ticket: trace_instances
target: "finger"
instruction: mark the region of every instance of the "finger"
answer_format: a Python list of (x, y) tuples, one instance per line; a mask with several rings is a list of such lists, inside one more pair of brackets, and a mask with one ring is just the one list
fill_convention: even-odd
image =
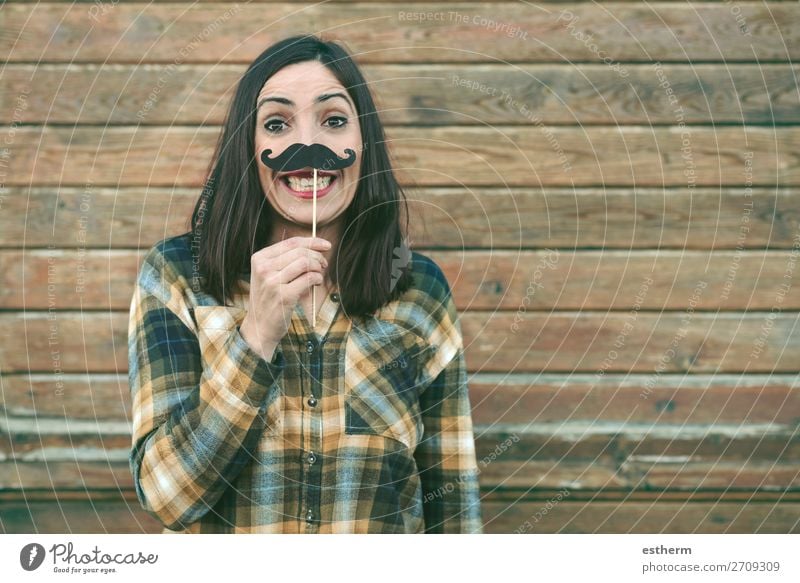
[(278, 271), (284, 269), (294, 261), (305, 258), (311, 258), (319, 262), (324, 266), (327, 266), (328, 261), (323, 254), (318, 251), (308, 248), (301, 247), (292, 249), (285, 254), (270, 260), (271, 270)]
[(274, 281), (280, 284), (287, 284), (308, 272), (320, 273), (324, 273), (325, 269), (324, 265), (316, 259), (311, 257), (302, 257), (297, 259), (285, 268), (276, 273)]
[(251, 273), (259, 274), (263, 278), (268, 278), (274, 274), (284, 269), (296, 261), (305, 258), (310, 258), (320, 263), (327, 268), (328, 262), (326, 258), (319, 252), (308, 248), (299, 247), (290, 250), (278, 257), (270, 259), (266, 259), (255, 255), (251, 258)]
[(258, 256), (262, 258), (270, 259), (275, 258), (293, 249), (302, 248), (309, 248), (323, 251), (331, 248), (331, 243), (323, 238), (303, 237), (295, 236), (266, 247), (253, 254), (253, 257)]
[(323, 282), (324, 276), (318, 272), (306, 272), (306, 273), (297, 278), (285, 286), (285, 293), (295, 301), (306, 294), (310, 293), (312, 286), (319, 285)]

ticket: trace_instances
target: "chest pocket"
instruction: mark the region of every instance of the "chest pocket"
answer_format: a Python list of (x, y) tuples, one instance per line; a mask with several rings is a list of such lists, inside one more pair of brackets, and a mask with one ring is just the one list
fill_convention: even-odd
[[(208, 366), (226, 357), (225, 354), (234, 340), (231, 335), (238, 333), (235, 328), (240, 325), (247, 313), (243, 308), (236, 306), (195, 306), (194, 311), (194, 316), (204, 369), (204, 377), (210, 373)], [(264, 437), (278, 435), (282, 427), (282, 382), (278, 382), (271, 389), (259, 413), (265, 422)]]
[(345, 348), (345, 433), (381, 435), (398, 441), (408, 448), (414, 449), (422, 430), (419, 401), (420, 388), (417, 382), (421, 368), (433, 349), (427, 342), (412, 331), (392, 322), (371, 318), (363, 324), (354, 325), (349, 332)]

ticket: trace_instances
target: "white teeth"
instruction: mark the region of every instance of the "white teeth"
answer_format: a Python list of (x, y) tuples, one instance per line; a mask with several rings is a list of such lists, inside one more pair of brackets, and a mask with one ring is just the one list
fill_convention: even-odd
[[(300, 179), (290, 175), (288, 178), (290, 188), (296, 191), (306, 192), (307, 191), (313, 191), (313, 178), (309, 179), (304, 178)], [(330, 184), (332, 177), (328, 175), (317, 177), (317, 191), (325, 188)]]

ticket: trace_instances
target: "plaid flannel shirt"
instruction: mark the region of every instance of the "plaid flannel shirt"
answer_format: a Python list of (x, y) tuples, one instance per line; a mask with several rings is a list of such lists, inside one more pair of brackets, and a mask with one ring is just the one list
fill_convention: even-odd
[(133, 404), (131, 467), (137, 496), (143, 508), (165, 526), (163, 532), (302, 533), (482, 533), (478, 475), (460, 324), (445, 275), (431, 259), (415, 251), (410, 254), (415, 286), (365, 320), (346, 318), (334, 292), (323, 299), (314, 329), (298, 303), (288, 329), (270, 363), (253, 351), (238, 332), (247, 309), (247, 282), (231, 306), (222, 306), (198, 286), (189, 233), (159, 242), (147, 253), (140, 270), (130, 309), (129, 340), (129, 378)]

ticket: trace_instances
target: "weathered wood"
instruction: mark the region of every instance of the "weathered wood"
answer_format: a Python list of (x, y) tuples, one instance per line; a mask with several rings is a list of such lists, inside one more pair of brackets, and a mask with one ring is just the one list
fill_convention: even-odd
[[(800, 439), (795, 437), (793, 428), (777, 424), (697, 425), (614, 423), (600, 419), (588, 422), (563, 421), (547, 424), (531, 418), (528, 423), (476, 425), (476, 454), (481, 484), (486, 487), (515, 488), (570, 488), (576, 490), (610, 488), (665, 488), (674, 489), (725, 488), (778, 490), (800, 489)], [(130, 447), (130, 429), (127, 423), (96, 422), (75, 420), (10, 418), (4, 424), (6, 429), (0, 436), (0, 456), (4, 461), (0, 487), (55, 488), (78, 475), (82, 486), (89, 488), (111, 488), (119, 478), (113, 467), (127, 463)], [(85, 464), (96, 467), (97, 473), (80, 474)], [(44, 476), (37, 465), (46, 468)], [(101, 471), (104, 464), (109, 472)]]
[[(735, 489), (679, 490), (635, 490), (607, 488), (600, 490), (569, 490), (570, 501), (627, 502), (650, 502), (654, 501), (696, 503), (701, 502), (742, 502), (771, 503), (782, 502), (789, 503), (800, 502), (800, 491), (752, 491)], [(26, 499), (31, 502), (84, 501), (90, 495), (92, 500), (103, 501), (136, 500), (135, 492), (131, 489), (94, 489), (90, 493), (77, 489), (64, 489), (56, 491), (46, 489), (30, 488), (24, 492), (17, 490), (0, 490), (0, 502), (15, 502)], [(530, 502), (550, 500), (560, 492), (563, 496), (565, 489), (527, 488), (484, 488), (484, 501), (490, 498), (494, 501), (521, 500)]]
[[(542, 452), (536, 454), (543, 459), (523, 459), (495, 462), (481, 471), (480, 482), (485, 489), (530, 488), (557, 489), (567, 487), (575, 491), (591, 492), (604, 488), (637, 488), (650, 490), (668, 488), (672, 491), (684, 491), (695, 492), (699, 489), (718, 489), (733, 488), (745, 491), (784, 491), (788, 488), (796, 490), (800, 487), (797, 459), (791, 462), (765, 461), (728, 461), (724, 459), (708, 461), (684, 462), (627, 462), (622, 470), (616, 470), (610, 459), (572, 458), (559, 459)], [(11, 461), (0, 462), (0, 486), (8, 491), (13, 490), (42, 488), (57, 489), (76, 488), (90, 490), (129, 487), (133, 487), (129, 466), (123, 463), (106, 463), (86, 461), (34, 462)]]
[(635, 424), (611, 426), (603, 421), (581, 424), (566, 421), (541, 428), (534, 421), (525, 428), (535, 427), (535, 433), (527, 433), (497, 424), (492, 427), (500, 435), (477, 432), (476, 446), (481, 485), (508, 488), (569, 488), (577, 490), (611, 488), (692, 490), (708, 488), (726, 488), (780, 490), (800, 488), (800, 445), (791, 431), (770, 435), (756, 435), (760, 428), (744, 426), (741, 431), (742, 437), (730, 437), (712, 427), (703, 426), (704, 436), (698, 426), (687, 428), (683, 437), (681, 428), (656, 427), (637, 434)]
[[(6, 122), (0, 190), (0, 355), (0, 529), (4, 532), (161, 532), (162, 527), (137, 504), (127, 460), (130, 444), (130, 397), (127, 382), (127, 307), (141, 254), (157, 240), (184, 231), (235, 84), (250, 61), (272, 42), (298, 32), (333, 29), (363, 66), (385, 124), (399, 178), (412, 200), (411, 245), (440, 263), (453, 287), (465, 337), (475, 426), (486, 532), (571, 532), (800, 532), (800, 441), (796, 431), (800, 406), (800, 298), (793, 287), (800, 210), (796, 87), (800, 4), (779, 2), (717, 2), (521, 3), (336, 3), (298, 9), (297, 3), (122, 3), (9, 2), (0, 11), (0, 54), (7, 60), (0, 92), (0, 114)], [(547, 250), (560, 249), (556, 264), (536, 271)], [(472, 21), (474, 15), (507, 26), (503, 31)], [(644, 295), (636, 296), (646, 275), (654, 278)]]
[[(792, 424), (800, 410), (800, 375), (662, 375), (656, 378), (645, 374), (608, 374), (600, 377), (584, 374), (506, 374), (479, 373), (471, 375), (469, 384), (473, 421), (480, 425), (570, 421), (605, 421), (680, 424), (754, 424), (767, 423)], [(49, 374), (17, 374), (0, 376), (3, 398), (2, 406), (7, 414), (19, 417), (47, 417), (98, 420), (131, 421), (130, 394), (127, 375), (105, 374), (66, 374), (60, 377)]]
[[(239, 3), (239, 0), (182, 0), (173, 3), (177, 4), (186, 3), (202, 5), (203, 4), (224, 4), (228, 3), (232, 4)], [(338, 0), (337, 4), (342, 4), (346, 5), (351, 4), (385, 3), (385, 0)], [(279, 0), (252, 0), (249, 4), (274, 5)], [(543, 0), (537, 4), (553, 4), (557, 5), (570, 3), (564, 0)], [(38, 2), (38, 0), (7, 0), (7, 4), (26, 4)], [(481, 4), (506, 4), (510, 0), (486, 0)], [(134, 4), (141, 3), (141, 0), (116, 0), (116, 4)], [(447, 4), (452, 3), (463, 4), (465, 0), (441, 0), (441, 3)], [(418, 4), (430, 3), (430, 0), (408, 0), (410, 4), (420, 3)], [(279, 3), (303, 3), (305, 0), (284, 0)], [(50, 0), (50, 3), (67, 3), (75, 0)], [(640, 2), (643, 0), (617, 0), (617, 2)], [(661, 0), (661, 2), (685, 2), (685, 0)], [(705, 3), (723, 2), (725, 0), (705, 0)]]
[[(712, 64), (673, 65), (625, 65), (628, 75), (623, 79), (605, 64), (501, 65), (412, 65), (366, 65), (363, 70), (378, 103), (382, 121), (387, 125), (590, 124), (767, 123), (797, 123), (800, 119), (794, 80), (800, 75), (800, 68), (782, 64), (747, 64), (728, 69)], [(20, 123), (142, 124), (147, 125), (195, 124), (222, 124), (238, 81), (247, 65), (214, 65), (170, 65), (148, 64), (126, 65), (7, 65), (3, 72), (4, 83), (0, 90), (0, 119), (15, 119)], [(25, 95), (25, 108), (20, 108), (17, 96)], [(675, 92), (671, 99), (665, 88)]]
[[(677, 310), (692, 307), (697, 310), (770, 309), (776, 305), (785, 310), (800, 309), (800, 294), (787, 293), (782, 286), (791, 281), (798, 259), (797, 252), (731, 251), (717, 252), (655, 251), (587, 251), (577, 252), (546, 250), (537, 252), (483, 251), (451, 252), (419, 250), (439, 263), (450, 282), (459, 310), (517, 310), (521, 305), (527, 310), (601, 309), (626, 310), (637, 306), (641, 309)], [(0, 251), (0, 309), (128, 309), (136, 277), (144, 251), (31, 250), (27, 251)]]
[(593, 422), (615, 421), (629, 423), (672, 424), (785, 424), (790, 427), (795, 422), (800, 411), (800, 375), (662, 375), (658, 378), (636, 374), (595, 376), (582, 374), (561, 375), (476, 374), (470, 377), (470, 396), (474, 423), (481, 424), (559, 423), (565, 420)]
[[(727, 502), (665, 502), (655, 493), (649, 501), (633, 501), (623, 497), (618, 501), (573, 501), (571, 495), (557, 492), (545, 500), (514, 500), (495, 493), (485, 493), (482, 497), (482, 517), (486, 534), (517, 533), (675, 533), (742, 533), (800, 533), (800, 503), (759, 503), (755, 501)], [(35, 533), (41, 534), (62, 533), (160, 533), (164, 527), (142, 509), (135, 498), (128, 494), (116, 500), (91, 501), (75, 499), (30, 502), (26, 501), (4, 502), (0, 530), (6, 534)]]
[(117, 309), (129, 307), (136, 276), (144, 253), (122, 251), (116, 252), (90, 251), (30, 250), (26, 251), (0, 252), (0, 308), (33, 309), (95, 309), (113, 307)]
[(0, 490), (49, 489), (47, 490), (78, 489), (90, 491), (98, 488), (133, 489), (133, 480), (129, 465), (125, 463), (92, 462), (86, 461), (77, 462), (73, 460), (56, 462), (32, 462), (0, 461)]
[(115, 463), (124, 462), (131, 444), (130, 430), (126, 423), (126, 433), (83, 433), (72, 430), (64, 420), (59, 423), (43, 419), (42, 424), (52, 426), (65, 426), (62, 433), (44, 433), (32, 423), (28, 431), (16, 431), (10, 434), (0, 433), (0, 451), (5, 461), (16, 461), (21, 463), (36, 462), (46, 463), (55, 462), (78, 462)]
[(490, 498), (481, 503), (484, 520), (484, 531), (488, 533), (597, 533), (644, 534), (663, 533), (680, 534), (699, 533), (716, 534), (795, 533), (800, 532), (800, 504), (714, 503), (665, 503), (655, 500), (649, 503), (631, 502), (569, 502), (569, 496), (559, 498), (556, 495), (547, 502), (532, 502), (494, 501)]
[(64, 533), (76, 534), (85, 533), (129, 534), (144, 533), (156, 534), (161, 532), (163, 527), (158, 521), (143, 510), (136, 497), (113, 501), (93, 501), (25, 502), (3, 503), (3, 512), (0, 518), (0, 532), (7, 534), (31, 533), (41, 534)]
[[(417, 128), (395, 127), (386, 131), (399, 180), (404, 184), (452, 186), (455, 182), (466, 186), (492, 185), (613, 186), (694, 186), (741, 185), (746, 179), (751, 185), (800, 184), (800, 164), (796, 163), (800, 144), (800, 130), (796, 127), (693, 127), (684, 134), (676, 128), (662, 127), (530, 127), (497, 128), (431, 127), (422, 132)], [(8, 156), (14, 162), (8, 167), (7, 185), (149, 185), (201, 186), (220, 129), (215, 127), (80, 127), (75, 128), (23, 126), (16, 128)]]
[(76, 375), (70, 374), (59, 376), (48, 374), (18, 374), (0, 376), (1, 393), (3, 398), (2, 407), (6, 414), (22, 417), (27, 416), (99, 420), (120, 420), (131, 421), (131, 399), (127, 375), (107, 374)]
[[(649, 372), (655, 375), (678, 372), (797, 372), (800, 361), (800, 312), (706, 313), (671, 312), (659, 313), (540, 312), (496, 313), (470, 311), (460, 317), (470, 370), (486, 372), (594, 372), (599, 375), (614, 372)], [(55, 373), (80, 372), (124, 372), (127, 368), (127, 340), (128, 314), (124, 312), (53, 312), (12, 313), (0, 313), (0, 344), (6, 348), (0, 354), (0, 369), (6, 373), (26, 371)]]
[[(714, 249), (791, 248), (800, 228), (800, 190), (779, 188), (665, 189), (578, 188), (541, 190), (524, 187), (509, 189), (436, 187), (412, 188), (405, 189), (411, 205), (410, 238), (413, 247), (560, 248), (584, 247), (633, 249), (646, 248)], [(188, 219), (201, 190), (189, 188), (89, 187), (13, 187), (0, 191), (4, 212), (0, 213), (0, 247), (118, 248), (123, 247), (147, 248), (160, 239), (189, 231)]]
[(652, 372), (656, 377), (660, 373), (681, 372), (797, 372), (800, 353), (800, 333), (797, 326), (800, 313), (787, 312), (778, 317), (776, 312), (737, 314), (670, 313), (602, 314), (592, 312), (543, 314), (535, 312), (511, 315), (468, 312), (461, 319), (470, 367), (485, 372), (522, 372), (593, 371), (600, 375), (606, 372)]
[[(401, 5), (327, 4), (299, 9), (295, 3), (270, 3), (267, 18), (262, 4), (238, 5), (207, 3), (188, 10), (184, 4), (119, 4), (102, 10), (90, 4), (10, 4), (4, 8), (0, 24), (6, 32), (0, 39), (0, 55), (13, 62), (26, 61), (129, 63), (141, 61), (144, 46), (150, 62), (207, 63), (243, 63), (252, 61), (271, 43), (294, 34), (323, 30), (323, 36), (344, 41), (349, 50), (363, 62), (455, 61), (460, 62), (536, 62), (600, 60), (601, 56), (614, 61), (716, 61), (796, 59), (800, 54), (800, 32), (792, 24), (800, 19), (800, 7), (789, 2), (737, 3), (741, 15), (733, 15), (726, 5), (710, 3), (585, 3), (535, 8), (515, 2), (486, 4), (463, 4), (451, 7), (435, 3), (421, 3), (408, 7)], [(423, 20), (409, 16), (410, 12), (440, 14)], [(376, 26), (384, 32), (375, 36)]]

